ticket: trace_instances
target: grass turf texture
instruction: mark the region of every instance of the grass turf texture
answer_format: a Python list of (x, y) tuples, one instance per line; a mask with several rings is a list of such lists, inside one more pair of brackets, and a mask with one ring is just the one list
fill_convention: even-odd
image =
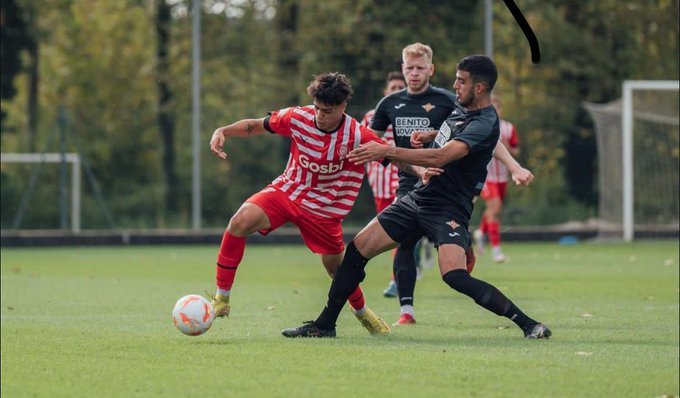
[[(170, 396), (281, 397), (299, 396), (356, 397), (652, 397), (678, 394), (679, 325), (678, 242), (600, 245), (509, 244), (504, 248), (511, 261), (502, 265), (492, 264), (488, 255), (481, 256), (474, 274), (496, 285), (528, 314), (550, 325), (555, 336), (547, 341), (528, 341), (510, 321), (488, 312), (443, 284), (436, 270), (427, 270), (416, 291), (416, 325), (398, 328), (389, 337), (369, 336), (346, 308), (339, 319), (337, 339), (285, 339), (279, 330), (315, 317), (322, 308), (330, 281), (316, 257), (300, 246), (249, 246), (233, 287), (231, 318), (216, 320), (208, 334), (190, 338), (179, 333), (171, 324), (171, 310), (179, 296), (213, 289), (215, 247), (179, 246), (99, 248), (1, 249), (2, 300), (2, 397), (166, 397)], [(398, 317), (398, 302), (381, 296), (390, 271), (390, 256), (386, 253), (370, 262), (363, 285), (368, 305), (391, 323)]]

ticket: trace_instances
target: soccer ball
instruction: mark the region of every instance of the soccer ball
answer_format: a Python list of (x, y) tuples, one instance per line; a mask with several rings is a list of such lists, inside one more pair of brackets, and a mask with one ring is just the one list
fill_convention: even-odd
[(214, 319), (214, 310), (210, 302), (205, 298), (199, 295), (194, 294), (190, 294), (179, 299), (174, 307), (172, 315), (173, 323), (180, 332), (190, 336), (196, 336), (205, 333), (211, 326)]

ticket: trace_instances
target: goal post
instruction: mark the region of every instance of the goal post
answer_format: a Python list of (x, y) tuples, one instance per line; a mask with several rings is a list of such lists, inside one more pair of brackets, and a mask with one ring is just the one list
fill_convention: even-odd
[(599, 207), (597, 224), (600, 239), (622, 239), (629, 242), (638, 237), (661, 237), (677, 236), (680, 223), (679, 174), (680, 170), (679, 81), (630, 80), (622, 82), (622, 97), (606, 104), (583, 103), (594, 121), (597, 142), (598, 158)]
[(81, 229), (81, 159), (79, 154), (75, 153), (67, 153), (63, 154), (57, 153), (2, 153), (0, 156), (0, 163), (59, 163), (63, 161), (71, 164), (71, 231), (75, 234), (80, 233)]
[[(635, 119), (634, 116), (634, 100), (633, 95), (635, 90), (666, 91), (674, 91), (677, 93), (680, 88), (679, 80), (673, 81), (668, 80), (662, 81), (628, 80), (623, 82), (622, 95), (623, 99), (622, 110), (622, 125), (623, 145), (622, 149), (623, 171), (623, 237), (624, 241), (631, 242), (634, 237), (635, 222), (634, 221), (634, 175), (633, 136)], [(678, 125), (677, 116), (677, 100), (675, 106), (676, 114), (675, 123), (671, 119), (671, 124), (675, 124), (676, 130)]]

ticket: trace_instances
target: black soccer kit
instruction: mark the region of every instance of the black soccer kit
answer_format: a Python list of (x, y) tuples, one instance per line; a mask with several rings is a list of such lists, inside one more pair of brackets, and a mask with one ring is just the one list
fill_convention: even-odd
[[(414, 131), (437, 130), (452, 112), (459, 107), (456, 100), (455, 94), (447, 90), (430, 85), (423, 93), (413, 95), (408, 93), (406, 89), (398, 91), (382, 99), (377, 106), (370, 127), (377, 131), (386, 131), (389, 125), (393, 125), (395, 145), (402, 148), (411, 148), (410, 137)], [(399, 185), (396, 196), (401, 197), (411, 190), (418, 181), (418, 177), (399, 170)]]
[[(441, 126), (432, 146), (437, 149), (452, 140), (464, 141), (471, 149), (468, 155), (443, 166), (444, 171), (441, 175), (432, 177), (426, 186), (419, 182), (413, 190), (379, 214), (378, 219), (382, 227), (394, 241), (404, 244), (415, 241), (425, 235), (437, 246), (448, 243), (458, 244), (466, 250), (470, 243), (468, 228), (475, 198), (480, 194), (487, 174), (487, 165), (491, 159), (500, 134), (498, 116), (493, 106), (467, 113), (462, 118), (452, 114)], [(455, 229), (452, 221), (459, 225)]]

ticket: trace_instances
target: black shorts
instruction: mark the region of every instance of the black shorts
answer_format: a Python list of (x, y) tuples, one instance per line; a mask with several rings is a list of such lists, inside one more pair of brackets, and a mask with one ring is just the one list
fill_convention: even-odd
[(380, 224), (392, 240), (404, 246), (415, 244), (421, 237), (426, 236), (437, 247), (443, 244), (455, 244), (467, 250), (471, 243), (471, 237), (466, 227), (462, 226), (460, 221), (455, 220), (454, 212), (445, 208), (420, 207), (410, 195), (405, 195), (379, 213), (377, 217)]

